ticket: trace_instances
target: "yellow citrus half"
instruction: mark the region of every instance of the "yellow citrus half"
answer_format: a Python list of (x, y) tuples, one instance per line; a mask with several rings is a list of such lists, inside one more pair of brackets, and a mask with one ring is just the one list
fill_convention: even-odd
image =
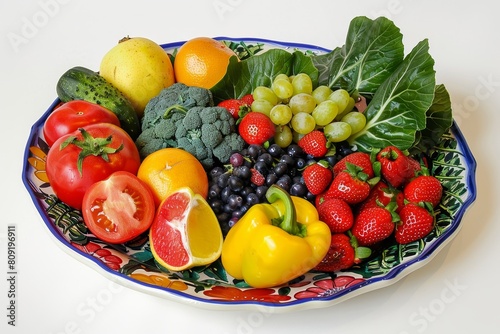
[(151, 250), (155, 259), (159, 264), (172, 271), (178, 271), (187, 269), (197, 266), (208, 265), (219, 258), (222, 250), (223, 238), (220, 226), (216, 216), (208, 203), (203, 197), (186, 187), (178, 190), (166, 198), (160, 205), (153, 223), (150, 229), (149, 237)]

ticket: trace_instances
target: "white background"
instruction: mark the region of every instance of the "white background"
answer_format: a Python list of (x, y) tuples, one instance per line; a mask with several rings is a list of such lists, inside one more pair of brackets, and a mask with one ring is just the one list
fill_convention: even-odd
[[(7, 325), (7, 275), (0, 275), (0, 332), (5, 333), (171, 333), (175, 331), (190, 333), (381, 333), (388, 334), (490, 332), (500, 324), (496, 303), (500, 297), (498, 256), (495, 252), (500, 232), (498, 221), (500, 214), (497, 166), (499, 162), (498, 145), (500, 82), (498, 33), (500, 26), (493, 1), (419, 1), (388, 0), (366, 1), (285, 0), (127, 1), (30, 0), (26, 1), (2, 1), (0, 5), (0, 133), (1, 137), (0, 240), (0, 272), (7, 273), (7, 224), (16, 224), (18, 249), (17, 315), (15, 328)], [(401, 30), (407, 51), (424, 38), (429, 39), (439, 83), (444, 83), (451, 94), (455, 118), (478, 162), (477, 177), (478, 193), (477, 200), (465, 216), (460, 234), (427, 265), (392, 285), (354, 298), (331, 307), (283, 314), (264, 314), (244, 311), (225, 312), (202, 309), (152, 296), (117, 285), (59, 249), (39, 216), (21, 180), (24, 147), (31, 127), (56, 97), (55, 86), (60, 75), (69, 68), (78, 65), (98, 69), (101, 58), (119, 39), (127, 35), (147, 37), (161, 44), (201, 36), (255, 37), (313, 44), (331, 48), (343, 45), (350, 20), (359, 14), (373, 18), (383, 15), (392, 19)], [(24, 39), (21, 44), (13, 43), (13, 36)]]

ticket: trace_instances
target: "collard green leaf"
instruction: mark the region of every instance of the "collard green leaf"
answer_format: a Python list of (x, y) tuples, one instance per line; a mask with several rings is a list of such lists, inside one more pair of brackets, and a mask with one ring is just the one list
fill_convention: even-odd
[(422, 130), (426, 127), (426, 113), (432, 103), (434, 98), (435, 80), (434, 61), (430, 55), (428, 41), (424, 40), (415, 46), (398, 67), (384, 82), (376, 92), (365, 111), (367, 122), (365, 128), (348, 139), (351, 145), (356, 145), (360, 151), (368, 152), (375, 148), (380, 148), (390, 145), (394, 145), (404, 150), (409, 149), (415, 141), (416, 132)]
[(449, 94), (444, 85), (440, 84), (435, 87), (434, 100), (426, 115), (427, 119), (426, 128), (416, 133), (416, 141), (410, 151), (411, 154), (416, 154), (420, 152), (426, 152), (439, 142), (443, 134), (448, 132), (453, 122), (451, 103)]
[[(318, 84), (323, 85), (329, 86), (330, 81), (334, 74), (331, 72), (333, 67), (339, 67), (342, 62), (342, 57), (343, 48), (338, 47), (327, 53), (326, 54), (318, 55), (312, 58), (314, 66), (318, 69)], [(346, 87), (338, 86), (338, 88), (344, 88)]]
[(319, 72), (314, 65), (310, 56), (305, 55), (299, 51), (290, 52), (282, 49), (270, 49), (270, 50), (241, 61), (234, 57), (230, 59), (226, 75), (211, 89), (216, 102), (227, 99), (234, 98), (240, 98), (245, 95), (251, 93), (258, 86), (265, 86), (270, 87), (273, 80), (278, 74), (284, 74), (291, 75), (301, 73), (307, 73), (316, 85)]
[(371, 96), (404, 59), (404, 48), (400, 31), (389, 19), (382, 17), (372, 20), (366, 17), (357, 17), (351, 21), (345, 44), (342, 48), (337, 48), (326, 54), (313, 57), (314, 65), (319, 69), (319, 84), (326, 85), (332, 88), (343, 88), (351, 93), (356, 92), (366, 96)]

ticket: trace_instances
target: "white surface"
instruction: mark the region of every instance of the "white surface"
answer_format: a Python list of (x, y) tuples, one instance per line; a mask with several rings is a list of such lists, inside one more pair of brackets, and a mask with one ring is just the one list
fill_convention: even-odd
[[(500, 26), (493, 1), (451, 2), (389, 0), (329, 2), (322, 0), (294, 1), (244, 0), (148, 1), (123, 1), (31, 0), (27, 1), (2, 1), (0, 5), (0, 77), (2, 162), (0, 166), (2, 176), (0, 234), (0, 306), (0, 332), (5, 333), (154, 333), (180, 331), (188, 333), (333, 333), (393, 333), (397, 334), (490, 332), (500, 324), (496, 309), (487, 304), (500, 298), (499, 269), (494, 251), (499, 235), (498, 177), (495, 166), (500, 163), (498, 149), (500, 82), (498, 31)], [(451, 94), (455, 118), (478, 162), (477, 176), (478, 198), (465, 216), (462, 229), (456, 238), (427, 265), (391, 286), (362, 295), (328, 308), (282, 314), (237, 311), (233, 312), (210, 311), (158, 298), (116, 285), (64, 252), (56, 245), (33, 205), (21, 181), (23, 152), (30, 127), (55, 99), (55, 85), (60, 75), (69, 68), (78, 65), (97, 69), (103, 54), (123, 36), (144, 36), (163, 44), (199, 36), (256, 37), (313, 44), (331, 48), (344, 44), (349, 22), (358, 14), (374, 18), (381, 15), (391, 18), (402, 31), (407, 51), (424, 38), (429, 39), (438, 82), (445, 84)], [(7, 225), (17, 225), (18, 271), (16, 293), (16, 327), (8, 326)]]

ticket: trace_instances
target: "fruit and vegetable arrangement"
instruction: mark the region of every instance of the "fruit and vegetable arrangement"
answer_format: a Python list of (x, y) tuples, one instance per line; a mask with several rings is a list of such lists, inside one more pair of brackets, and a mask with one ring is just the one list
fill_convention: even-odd
[(428, 156), (442, 136), (448, 133), (453, 121), (449, 96), (444, 86), (436, 83), (434, 67), (427, 40), (423, 40), (405, 55), (400, 30), (384, 17), (373, 20), (359, 16), (352, 21), (345, 45), (326, 52), (308, 52), (278, 48), (263, 50), (257, 45), (237, 45), (207, 37), (194, 38), (183, 43), (172, 53), (168, 53), (158, 44), (144, 37), (126, 37), (103, 56), (99, 71), (77, 66), (62, 74), (57, 84), (59, 102), (43, 125), (43, 137), (49, 148), (45, 165), (47, 181), (57, 198), (82, 214), (86, 226), (95, 237), (114, 245), (129, 243), (147, 235), (150, 249), (157, 266), (172, 271), (182, 271), (220, 261), (228, 274), (252, 287), (263, 288), (280, 286), (310, 271), (334, 273), (352, 268), (372, 258), (388, 240), (403, 245), (418, 242), (431, 233), (436, 225), (436, 213), (446, 188), (432, 173), (432, 160)]

